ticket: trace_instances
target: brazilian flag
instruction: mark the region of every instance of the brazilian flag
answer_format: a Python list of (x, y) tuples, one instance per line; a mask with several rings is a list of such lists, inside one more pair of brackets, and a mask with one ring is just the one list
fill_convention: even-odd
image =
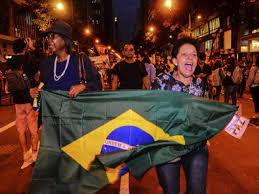
[(41, 133), (41, 143), (38, 157), (33, 174), (31, 187), (29, 193), (34, 194), (86, 194), (96, 193), (103, 186), (115, 182), (123, 174), (128, 171), (136, 178), (141, 178), (146, 171), (152, 167), (172, 160), (200, 147), (209, 139), (221, 131), (229, 123), (238, 107), (187, 95), (183, 93), (176, 93), (169, 91), (151, 91), (135, 90), (133, 91), (125, 91), (90, 93), (81, 94), (75, 100), (68, 97), (67, 92), (55, 91), (43, 91), (42, 96), (42, 113), (43, 127)]

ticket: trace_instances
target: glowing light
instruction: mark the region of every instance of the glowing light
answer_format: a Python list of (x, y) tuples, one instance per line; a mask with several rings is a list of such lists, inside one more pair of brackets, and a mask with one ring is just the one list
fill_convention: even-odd
[(173, 8), (172, 7), (172, 1), (170, 0), (165, 0), (165, 4), (164, 2), (165, 7), (167, 7), (169, 9)]
[(107, 46), (107, 49), (110, 50), (111, 48), (111, 46)]
[(199, 15), (197, 17), (198, 20), (202, 19), (202, 17), (203, 16)]
[(154, 26), (150, 26), (149, 29), (150, 32), (154, 32), (155, 30)]
[(56, 4), (56, 8), (59, 10), (64, 10), (64, 4), (60, 2)]
[(97, 44), (101, 42), (100, 41), (99, 39), (95, 39), (95, 43)]
[(88, 35), (92, 34), (91, 33), (90, 29), (86, 28), (85, 30), (85, 34)]

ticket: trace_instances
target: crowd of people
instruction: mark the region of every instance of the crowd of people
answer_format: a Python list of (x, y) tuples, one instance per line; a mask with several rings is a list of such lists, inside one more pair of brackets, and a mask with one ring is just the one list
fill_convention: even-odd
[[(242, 98), (245, 89), (250, 90), (254, 104), (256, 116), (258, 117), (259, 107), (259, 56), (255, 63), (249, 63), (243, 58), (238, 61), (232, 57), (213, 57), (209, 60), (205, 54), (200, 54), (197, 40), (189, 38), (184, 38), (176, 41), (172, 52), (172, 56), (168, 58), (163, 58), (160, 52), (155, 52), (152, 57), (146, 50), (136, 52), (133, 43), (126, 43), (123, 45), (122, 52), (123, 57), (121, 61), (113, 65), (109, 70), (99, 73), (91, 63), (89, 57), (82, 53), (78, 53), (73, 51), (72, 29), (69, 25), (61, 21), (56, 21), (46, 34), (51, 55), (40, 61), (40, 65), (36, 64), (32, 58), (33, 45), (25, 39), (19, 39), (14, 41), (13, 48), (15, 54), (8, 62), (8, 67), (5, 73), (12, 71), (20, 71), (22, 75), (25, 75), (30, 82), (26, 88), (20, 91), (11, 91), (16, 111), (16, 125), (23, 154), (24, 163), (22, 165), (22, 169), (34, 162), (36, 160), (39, 140), (39, 129), (42, 122), (36, 118), (39, 113), (34, 112), (31, 102), (33, 98), (38, 98), (42, 90), (60, 90), (67, 91), (69, 96), (73, 98), (82, 92), (108, 90), (138, 89), (169, 90), (173, 92), (183, 92), (194, 96), (207, 97), (214, 100), (220, 100), (221, 93), (224, 93), (224, 102), (229, 103), (230, 97), (232, 104), (237, 105), (237, 98)], [(165, 193), (179, 193), (180, 183), (180, 167), (183, 166), (186, 175), (187, 183), (187, 193), (206, 193), (206, 182), (208, 166), (208, 151), (206, 141), (202, 146), (186, 155), (175, 160), (157, 167), (157, 171), (159, 182)], [(32, 144), (31, 149), (28, 149), (25, 133), (28, 129), (30, 131)], [(41, 82), (45, 83), (43, 89), (36, 87)], [(3, 75), (0, 71), (0, 77), (2, 80)]]

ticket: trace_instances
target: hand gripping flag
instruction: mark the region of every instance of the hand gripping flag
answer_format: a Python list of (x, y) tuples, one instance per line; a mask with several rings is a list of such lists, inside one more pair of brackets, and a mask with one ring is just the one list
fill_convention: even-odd
[(29, 193), (34, 194), (65, 193), (69, 194), (94, 193), (107, 184), (115, 182), (122, 174), (129, 170), (131, 174), (137, 178), (141, 178), (146, 171), (156, 165), (170, 161), (202, 146), (228, 124), (238, 107), (191, 96), (183, 93), (174, 93), (170, 91), (150, 91), (136, 90), (134, 91), (124, 91), (93, 93), (80, 94), (76, 99), (69, 98), (67, 93), (59, 91), (51, 92), (45, 90), (42, 94), (42, 112), (43, 128), (41, 132), (41, 143), (37, 162), (34, 169), (31, 187)]

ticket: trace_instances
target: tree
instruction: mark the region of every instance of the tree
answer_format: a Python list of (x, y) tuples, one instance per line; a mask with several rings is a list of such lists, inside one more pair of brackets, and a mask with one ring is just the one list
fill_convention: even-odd
[(50, 26), (53, 21), (56, 20), (56, 17), (52, 8), (51, 4), (46, 0), (37, 0), (39, 1), (31, 0), (25, 0), (24, 5), (33, 11), (34, 15), (33, 23), (38, 27), (40, 31), (46, 31)]

